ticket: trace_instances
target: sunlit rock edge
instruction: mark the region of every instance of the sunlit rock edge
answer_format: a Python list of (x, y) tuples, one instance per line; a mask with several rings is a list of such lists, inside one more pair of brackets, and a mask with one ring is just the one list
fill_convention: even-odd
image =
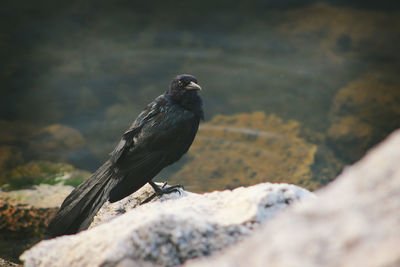
[(241, 187), (234, 190), (217, 191), (210, 193), (198, 194), (180, 190), (180, 193), (173, 193), (154, 200), (150, 203), (140, 206), (136, 205), (152, 193), (151, 187), (147, 185), (132, 195), (116, 203), (107, 203), (98, 214), (94, 221), (97, 226), (76, 235), (66, 236), (40, 242), (21, 256), (26, 266), (68, 265), (73, 266), (97, 266), (108, 263), (110, 267), (124, 260), (131, 259), (148, 262), (165, 266), (171, 266), (183, 263), (188, 259), (212, 254), (242, 239), (258, 227), (260, 223), (271, 218), (294, 201), (305, 198), (313, 198), (313, 194), (304, 189), (293, 185), (265, 183), (245, 188)]
[(400, 155), (400, 130), (397, 130), (378, 146), (370, 151), (365, 157), (352, 166), (347, 168), (337, 179), (325, 188), (317, 192), (317, 200), (304, 202), (290, 208), (285, 212), (274, 218), (261, 227), (249, 238), (243, 242), (211, 258), (187, 263), (187, 267), (217, 266), (294, 266), (400, 266), (400, 230), (399, 226), (400, 218), (400, 167), (399, 163)]

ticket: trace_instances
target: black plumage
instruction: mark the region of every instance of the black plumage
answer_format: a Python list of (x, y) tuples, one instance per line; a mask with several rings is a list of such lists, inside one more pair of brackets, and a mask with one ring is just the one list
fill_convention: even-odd
[(174, 190), (174, 188), (161, 189), (151, 182), (152, 178), (164, 168), (180, 159), (182, 155), (186, 153), (193, 141), (198, 129), (199, 123), (203, 118), (202, 101), (197, 91), (201, 89), (196, 78), (190, 75), (179, 75), (173, 79), (167, 91), (148, 105), (124, 134), (108, 160), (87, 180), (74, 189), (69, 196), (65, 199), (56, 215), (49, 225), (49, 233), (53, 236), (75, 233), (88, 228), (94, 216), (106, 201), (115, 202), (131, 194), (149, 182), (153, 187), (157, 194), (168, 193)]

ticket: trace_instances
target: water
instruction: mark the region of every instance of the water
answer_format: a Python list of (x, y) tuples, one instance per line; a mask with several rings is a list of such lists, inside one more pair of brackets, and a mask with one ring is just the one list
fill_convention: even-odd
[[(200, 192), (227, 189), (264, 182), (288, 182), (314, 190), (332, 181), (345, 165), (355, 162), (370, 148), (400, 126), (400, 90), (398, 45), (400, 40), (399, 4), (394, 1), (257, 1), (249, 2), (215, 1), (116, 1), (3, 1), (0, 10), (0, 187), (9, 190), (26, 187), (42, 182), (55, 183), (62, 177), (69, 177), (67, 184), (76, 185), (106, 159), (124, 131), (146, 105), (166, 89), (172, 77), (183, 72), (196, 75), (201, 85), (206, 118), (189, 152), (176, 164), (164, 170), (155, 180), (184, 184), (186, 190)], [(28, 222), (23, 230), (7, 229), (0, 231), (1, 257), (18, 261), (19, 254), (28, 246), (44, 238), (45, 224), (30, 229), (32, 222)], [(35, 215), (35, 220), (46, 222), (50, 216), (42, 213), (43, 218)], [(15, 214), (2, 214), (13, 222)]]
[[(399, 40), (398, 11), (388, 10), (390, 6), (376, 6), (357, 4), (306, 2), (300, 5), (290, 2), (265, 4), (257, 3), (255, 7), (237, 4), (228, 9), (207, 9), (208, 2), (200, 3), (152, 6), (128, 4), (121, 1), (110, 4), (106, 2), (61, 4), (56, 5), (43, 1), (35, 4), (27, 3), (24, 7), (9, 2), (3, 10), (1, 43), (3, 60), (0, 71), (3, 82), (1, 94), (2, 133), (0, 137), (3, 173), (34, 160), (70, 163), (78, 168), (93, 171), (105, 160), (123, 132), (146, 105), (166, 89), (172, 77), (181, 73), (195, 74), (203, 88), (206, 120), (192, 149), (182, 161), (162, 173), (158, 178), (181, 182), (192, 191), (208, 191), (252, 184), (265, 181), (297, 183), (310, 189), (316, 189), (333, 179), (345, 165), (356, 161), (371, 147), (400, 125), (398, 68), (399, 60), (396, 45)], [(272, 136), (278, 136), (281, 141), (276, 144)], [(249, 151), (254, 146), (258, 153)], [(210, 161), (216, 155), (218, 160)]]

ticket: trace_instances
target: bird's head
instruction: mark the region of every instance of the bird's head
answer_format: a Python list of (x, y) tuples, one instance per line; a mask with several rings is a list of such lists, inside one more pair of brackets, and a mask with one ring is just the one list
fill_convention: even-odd
[(172, 81), (168, 90), (168, 93), (174, 95), (183, 95), (187, 93), (191, 93), (189, 94), (195, 93), (200, 90), (201, 90), (201, 88), (198, 84), (197, 80), (194, 76), (187, 74), (183, 74), (176, 76)]
[(191, 111), (195, 113), (200, 119), (204, 119), (202, 107), (202, 101), (200, 97), (197, 93), (202, 88), (198, 84), (197, 80), (194, 76), (187, 74), (182, 74), (175, 77), (172, 81), (166, 93), (166, 95), (176, 103), (180, 105), (186, 109)]

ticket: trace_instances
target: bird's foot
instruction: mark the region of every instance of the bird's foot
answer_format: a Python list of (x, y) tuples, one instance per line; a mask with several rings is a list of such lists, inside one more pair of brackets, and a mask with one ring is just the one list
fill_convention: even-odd
[(180, 190), (177, 188), (182, 188), (183, 190), (183, 186), (178, 184), (178, 185), (171, 186), (167, 188), (164, 187), (167, 185), (167, 182), (163, 182), (165, 183), (161, 186), (161, 188), (154, 183), (155, 182), (150, 181), (149, 183), (153, 188), (155, 192), (150, 196), (140, 203), (140, 205), (150, 202), (154, 197), (159, 196), (159, 197), (165, 194), (169, 194), (175, 192), (179, 192), (177, 193), (181, 194)]

